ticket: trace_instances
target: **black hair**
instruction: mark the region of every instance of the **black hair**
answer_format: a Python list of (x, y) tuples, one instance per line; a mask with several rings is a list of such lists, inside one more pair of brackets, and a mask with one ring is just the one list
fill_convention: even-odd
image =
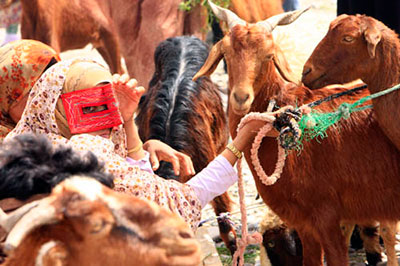
[(4, 143), (0, 148), (0, 199), (9, 198), (16, 198), (20, 200), (24, 200), (36, 194), (50, 193), (53, 187), (68, 177), (75, 175), (82, 175), (93, 178), (105, 185), (109, 187), (113, 187), (113, 177), (104, 171), (104, 165), (98, 161), (97, 157), (93, 153), (89, 152), (84, 155), (80, 155), (69, 147), (65, 146), (59, 146), (55, 149), (45, 135), (22, 134), (9, 141)]

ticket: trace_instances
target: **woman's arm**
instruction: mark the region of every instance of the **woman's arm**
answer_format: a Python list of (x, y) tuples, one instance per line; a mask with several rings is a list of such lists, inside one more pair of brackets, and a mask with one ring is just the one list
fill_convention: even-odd
[(139, 160), (145, 157), (144, 151), (142, 147), (143, 144), (139, 136), (137, 127), (134, 120), (134, 114), (138, 106), (141, 97), (146, 90), (142, 87), (137, 85), (137, 81), (134, 79), (129, 79), (129, 75), (125, 74), (121, 76), (118, 73), (113, 76), (113, 86), (115, 94), (119, 104), (119, 108), (124, 124), (125, 134), (126, 132), (127, 150), (128, 156), (135, 160)]
[[(251, 145), (258, 131), (266, 122), (254, 120), (248, 123), (239, 131), (232, 143), (234, 148), (227, 148), (215, 159), (211, 162), (199, 173), (186, 183), (192, 187), (200, 201), (203, 207), (214, 198), (222, 194), (228, 190), (230, 186), (237, 182), (237, 175), (233, 167), (237, 160), (242, 156), (242, 152), (246, 147)], [(268, 136), (273, 137), (277, 137), (277, 130), (272, 129)]]

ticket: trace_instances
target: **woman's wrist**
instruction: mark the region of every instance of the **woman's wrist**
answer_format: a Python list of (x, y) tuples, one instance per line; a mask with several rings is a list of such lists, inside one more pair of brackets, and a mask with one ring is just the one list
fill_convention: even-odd
[(226, 147), (226, 149), (227, 149), (233, 153), (237, 158), (237, 159), (241, 159), (242, 157), (242, 151), (237, 148), (233, 142), (229, 143)]
[(124, 124), (131, 123), (133, 120), (134, 122), (134, 116), (133, 115), (131, 116), (126, 117), (128, 118), (123, 118)]
[(138, 160), (144, 157), (145, 155), (143, 148), (143, 144), (139, 136), (137, 127), (135, 123), (133, 116), (132, 119), (127, 119), (129, 120), (124, 123), (125, 134), (126, 132), (127, 144), (127, 155), (133, 159)]
[(143, 144), (141, 140), (136, 146), (132, 148), (128, 148), (127, 153), (129, 154), (127, 155), (134, 153), (136, 153), (142, 150), (143, 148)]

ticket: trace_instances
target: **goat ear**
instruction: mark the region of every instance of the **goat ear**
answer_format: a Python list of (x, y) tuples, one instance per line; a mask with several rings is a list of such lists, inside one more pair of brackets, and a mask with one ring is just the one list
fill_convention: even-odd
[(35, 265), (42, 266), (66, 266), (67, 264), (67, 259), (69, 255), (67, 249), (64, 244), (58, 241), (50, 241), (45, 243), (39, 248), (38, 254), (35, 260)]
[(219, 61), (223, 58), (223, 54), (221, 49), (222, 47), (222, 40), (221, 40), (213, 46), (206, 61), (199, 71), (196, 73), (192, 80), (195, 81), (200, 77), (205, 75), (208, 76), (212, 74), (215, 70), (218, 65)]
[(368, 25), (364, 30), (364, 37), (367, 43), (367, 47), (368, 51), (370, 57), (373, 58), (375, 57), (375, 52), (377, 44), (380, 42), (381, 38), (381, 33), (377, 28), (372, 25)]
[(281, 49), (277, 46), (276, 46), (273, 59), (275, 67), (279, 72), (282, 77), (287, 81), (292, 82), (299, 85), (300, 83), (299, 79), (295, 76), (294, 72), (291, 69)]

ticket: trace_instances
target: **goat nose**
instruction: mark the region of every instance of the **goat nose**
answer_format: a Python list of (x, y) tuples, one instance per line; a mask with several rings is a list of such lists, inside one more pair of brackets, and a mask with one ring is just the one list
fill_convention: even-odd
[(312, 68), (310, 67), (304, 66), (304, 68), (302, 74), (303, 78), (312, 71)]
[(242, 104), (244, 103), (249, 99), (250, 95), (248, 93), (243, 96), (245, 97), (241, 97), (239, 96), (235, 93), (233, 93), (234, 99), (238, 102), (236, 103)]

